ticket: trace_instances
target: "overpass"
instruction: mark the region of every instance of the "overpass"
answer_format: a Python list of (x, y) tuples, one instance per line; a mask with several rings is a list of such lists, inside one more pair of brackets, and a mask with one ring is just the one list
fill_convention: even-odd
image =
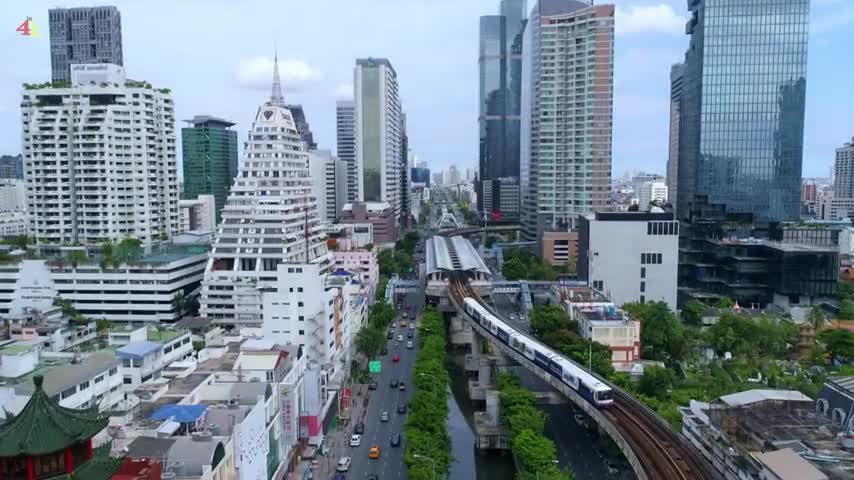
[[(467, 275), (461, 272), (449, 272), (449, 298), (477, 335), (473, 335), (472, 356), (480, 354), (482, 339), (486, 339), (503, 354), (533, 373), (569, 399), (582, 409), (610, 436), (625, 455), (640, 480), (697, 480), (702, 479), (717, 480), (721, 478), (709, 462), (679, 433), (653, 411), (616, 386), (600, 378), (614, 390), (614, 404), (607, 409), (601, 410), (589, 403), (575, 391), (527, 358), (497, 339), (477, 322), (468, 317), (462, 307), (465, 298), (474, 298), (489, 311), (496, 313), (471, 286)], [(583, 367), (567, 359), (579, 367)]]
[(466, 236), (468, 235), (486, 232), (501, 232), (518, 231), (521, 227), (516, 224), (511, 225), (487, 225), (486, 227), (482, 226), (468, 226), (440, 232), (440, 235), (445, 236)]

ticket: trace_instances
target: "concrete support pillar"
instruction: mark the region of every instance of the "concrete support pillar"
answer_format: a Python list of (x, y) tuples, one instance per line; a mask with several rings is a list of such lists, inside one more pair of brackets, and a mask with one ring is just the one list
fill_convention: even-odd
[(479, 366), (478, 375), (478, 383), (482, 386), (492, 385), (491, 379), (492, 367), (487, 360)]
[(482, 356), (482, 351), (483, 347), (482, 343), (483, 341), (481, 337), (477, 333), (473, 331), (472, 337), (471, 350), (471, 356), (472, 360), (475, 365), (480, 365), (480, 359)]
[(491, 426), (498, 426), (501, 412), (500, 409), (500, 393), (496, 390), (490, 390), (486, 392), (486, 412), (489, 418), (489, 422)]

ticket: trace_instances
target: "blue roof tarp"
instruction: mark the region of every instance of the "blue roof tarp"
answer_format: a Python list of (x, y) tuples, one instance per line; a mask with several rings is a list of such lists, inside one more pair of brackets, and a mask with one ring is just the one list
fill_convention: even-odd
[(152, 353), (158, 351), (162, 348), (161, 344), (145, 340), (129, 343), (116, 350), (115, 357), (122, 358), (140, 360)]
[(191, 404), (183, 405), (173, 404), (171, 405), (163, 405), (150, 416), (150, 419), (157, 420), (172, 420), (181, 423), (191, 423), (196, 422), (203, 417), (208, 407), (207, 405), (197, 405)]

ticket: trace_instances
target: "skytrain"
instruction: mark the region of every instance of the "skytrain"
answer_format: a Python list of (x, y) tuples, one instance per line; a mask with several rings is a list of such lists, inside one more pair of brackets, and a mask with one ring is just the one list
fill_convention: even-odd
[(604, 408), (613, 403), (613, 393), (611, 388), (584, 370), (554, 352), (544, 345), (519, 332), (485, 309), (474, 298), (465, 298), (464, 303), (464, 309), (467, 314), (500, 341), (521, 354), (541, 368), (575, 391), (589, 402), (599, 409)]

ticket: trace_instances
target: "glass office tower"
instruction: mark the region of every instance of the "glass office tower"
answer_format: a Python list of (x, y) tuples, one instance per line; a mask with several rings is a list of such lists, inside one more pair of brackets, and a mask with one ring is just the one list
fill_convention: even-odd
[(724, 205), (729, 212), (751, 213), (757, 222), (797, 220), (799, 213), (799, 198), (802, 167), (809, 10), (809, 0), (688, 0), (691, 16), (686, 29), (691, 36), (689, 49), (686, 53), (680, 116), (677, 212), (681, 218), (687, 218), (698, 196), (704, 196), (710, 204)]

